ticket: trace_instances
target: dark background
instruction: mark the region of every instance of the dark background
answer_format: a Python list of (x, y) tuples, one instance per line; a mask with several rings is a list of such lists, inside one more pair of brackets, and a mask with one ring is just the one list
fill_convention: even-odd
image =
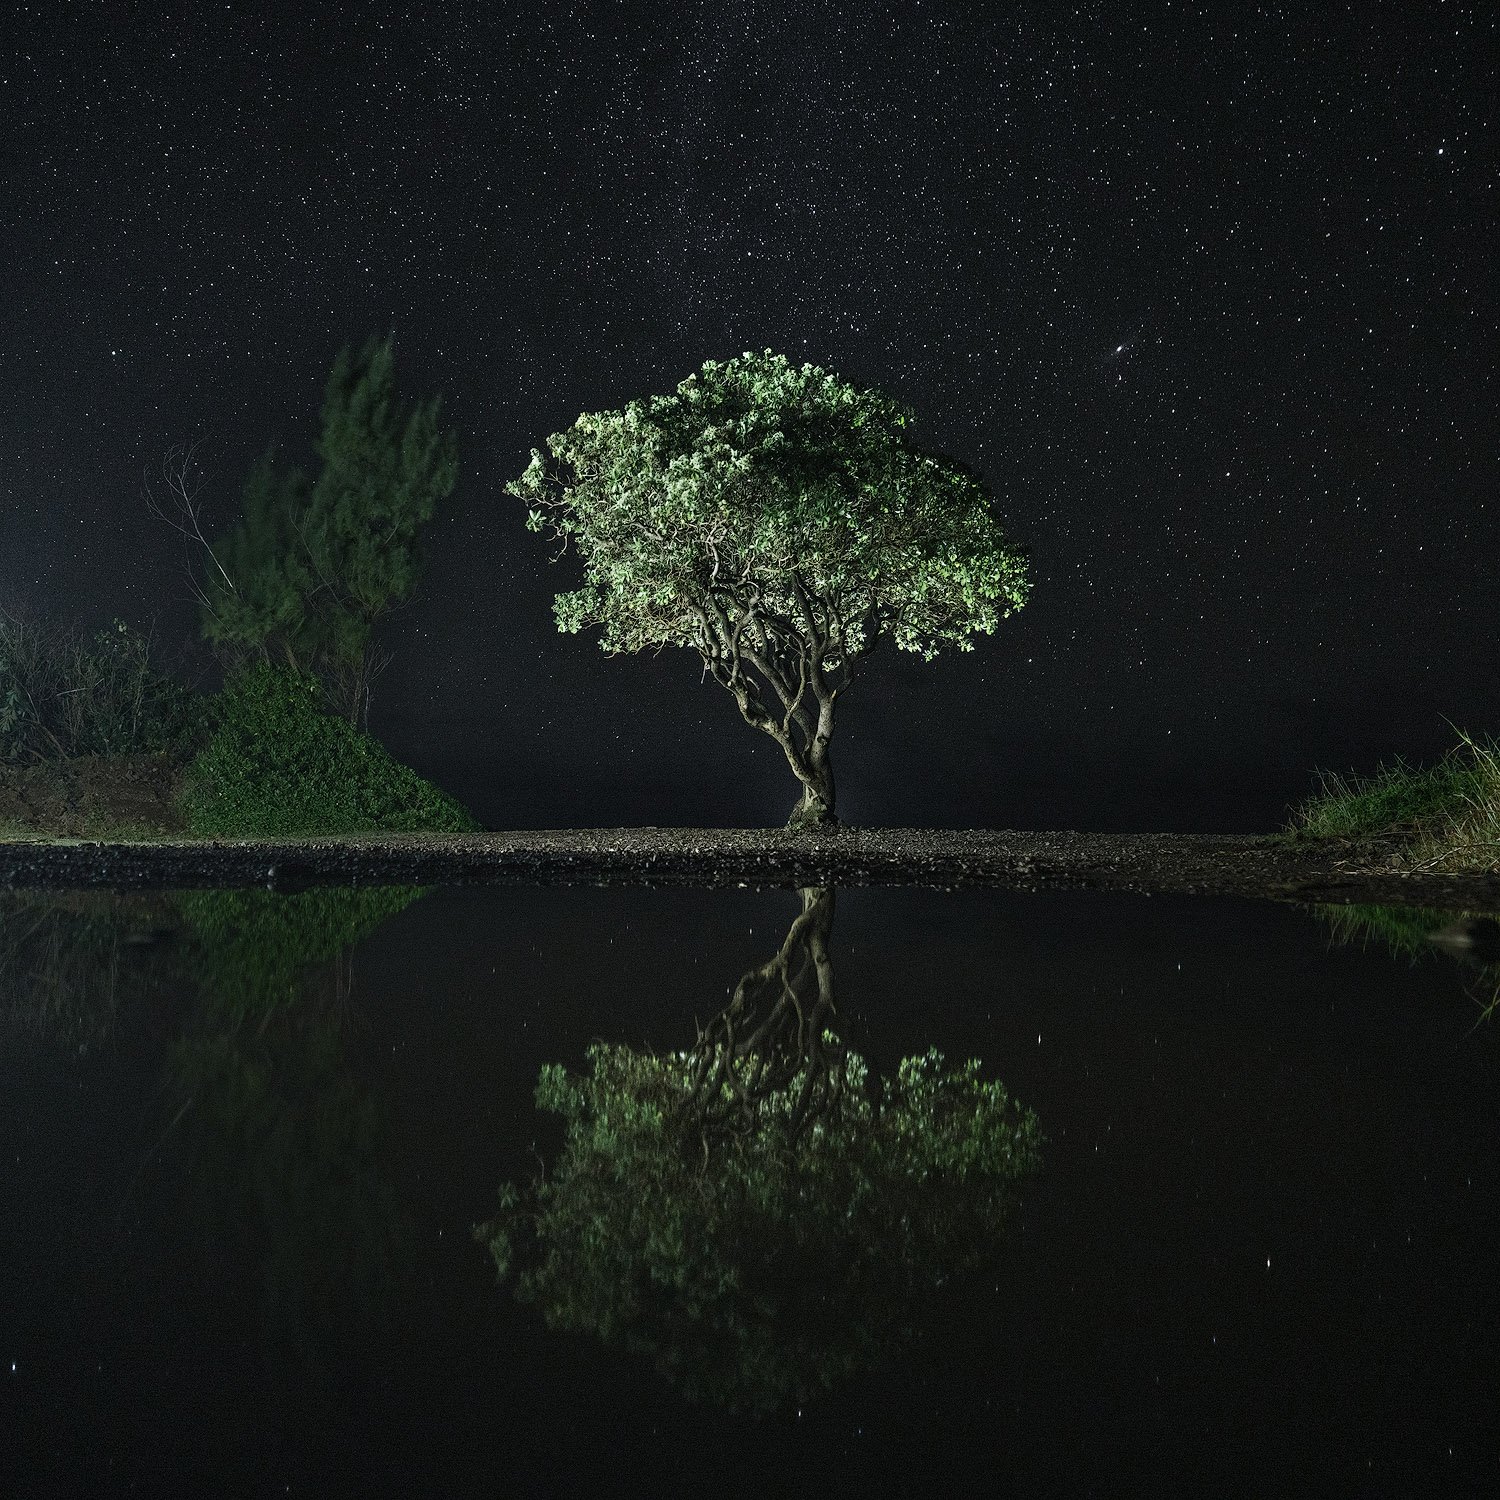
[(542, 439), (578, 415), (673, 385), (705, 359), (768, 346), (884, 388), (917, 408), (921, 439), (982, 468), (1034, 563), (1034, 601), (974, 654), (932, 664), (887, 657), (849, 699), (838, 749), (842, 813), (854, 822), (1197, 829), (1270, 827), (1309, 785), (1309, 769), (1438, 754), (1459, 726), (1497, 728), (1496, 612), (1495, 11), (1466, 4), (1315, 5), (753, 4), (674, 5), (217, 6), (20, 6), (1, 54), (0, 606), (155, 626), (168, 649), (195, 631), (173, 538), (144, 512), (140, 476), (172, 442), (201, 436), (218, 520), (231, 522), (247, 464), (275, 436), (296, 453), (312, 440), (323, 378), (339, 344), (394, 327), (408, 390), (443, 389), (462, 435), (462, 484), (434, 529), (424, 591), (391, 629), (397, 661), (378, 686), (375, 731), (495, 825), (780, 822), (795, 788), (780, 758), (683, 654), (615, 661), (551, 628), (550, 595), (572, 581), (501, 489)]

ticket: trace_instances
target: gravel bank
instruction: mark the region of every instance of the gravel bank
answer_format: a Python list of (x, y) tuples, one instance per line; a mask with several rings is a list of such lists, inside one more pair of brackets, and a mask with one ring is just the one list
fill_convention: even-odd
[(1500, 911), (1500, 875), (1441, 877), (1408, 870), (1397, 847), (1336, 842), (1298, 843), (1262, 836), (1202, 835), (1106, 835), (1086, 833), (843, 828), (826, 831), (632, 828), (197, 842), (162, 838), (148, 841), (22, 840), (0, 843), (0, 886), (197, 888), (259, 886), (293, 890), (317, 884), (599, 884), (737, 886), (861, 885), (984, 886), (1030, 889), (1071, 887), (1136, 891), (1252, 895), (1304, 901), (1363, 901)]

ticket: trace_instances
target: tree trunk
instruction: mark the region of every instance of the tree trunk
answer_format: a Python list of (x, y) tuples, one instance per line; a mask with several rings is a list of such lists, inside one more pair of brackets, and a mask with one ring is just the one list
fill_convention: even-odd
[(831, 695), (821, 696), (815, 734), (805, 750), (792, 764), (803, 788), (802, 795), (789, 817), (788, 828), (804, 828), (836, 825), (838, 821), (835, 812), (835, 786), (830, 749), (833, 732), (834, 703)]
[(825, 827), (836, 825), (838, 821), (833, 808), (833, 790), (830, 783), (825, 790), (810, 782), (804, 782), (803, 793), (792, 810), (787, 826), (791, 829)]
[(350, 722), (361, 731), (367, 731), (371, 682), (371, 649), (368, 642), (361, 652), (349, 707)]

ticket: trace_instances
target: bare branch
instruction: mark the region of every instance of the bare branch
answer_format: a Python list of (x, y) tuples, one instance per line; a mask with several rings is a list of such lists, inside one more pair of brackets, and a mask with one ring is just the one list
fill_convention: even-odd
[(207, 482), (196, 458), (202, 439), (196, 439), (190, 443), (172, 445), (163, 456), (159, 473), (154, 482), (149, 472), (143, 473), (143, 491), (148, 512), (181, 535), (188, 553), (184, 563), (190, 587), (199, 604), (211, 611), (207, 590), (199, 582), (190, 562), (193, 548), (200, 548), (231, 593), (238, 593), (236, 585), (220, 561), (204, 531), (202, 493)]

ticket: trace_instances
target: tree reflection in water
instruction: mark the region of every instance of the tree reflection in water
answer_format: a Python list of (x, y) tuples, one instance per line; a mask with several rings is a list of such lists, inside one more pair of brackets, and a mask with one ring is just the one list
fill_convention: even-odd
[(831, 1388), (868, 1367), (915, 1331), (924, 1305), (947, 1279), (978, 1264), (995, 1243), (1014, 1207), (1016, 1183), (1038, 1168), (1041, 1139), (1035, 1115), (1012, 1104), (1001, 1084), (982, 1078), (977, 1060), (950, 1067), (936, 1050), (903, 1059), (894, 1077), (876, 1078), (839, 1037), (829, 945), (835, 892), (810, 888), (777, 954), (742, 978), (730, 1002), (684, 1051), (658, 1054), (600, 1042), (588, 1050), (588, 1069), (575, 1076), (556, 1063), (542, 1069), (537, 1105), (562, 1116), (567, 1134), (558, 1162), (523, 1189), (503, 1187), (499, 1214), (476, 1230), (521, 1300), (538, 1305), (551, 1328), (591, 1332), (646, 1354), (687, 1396), (762, 1414)]

